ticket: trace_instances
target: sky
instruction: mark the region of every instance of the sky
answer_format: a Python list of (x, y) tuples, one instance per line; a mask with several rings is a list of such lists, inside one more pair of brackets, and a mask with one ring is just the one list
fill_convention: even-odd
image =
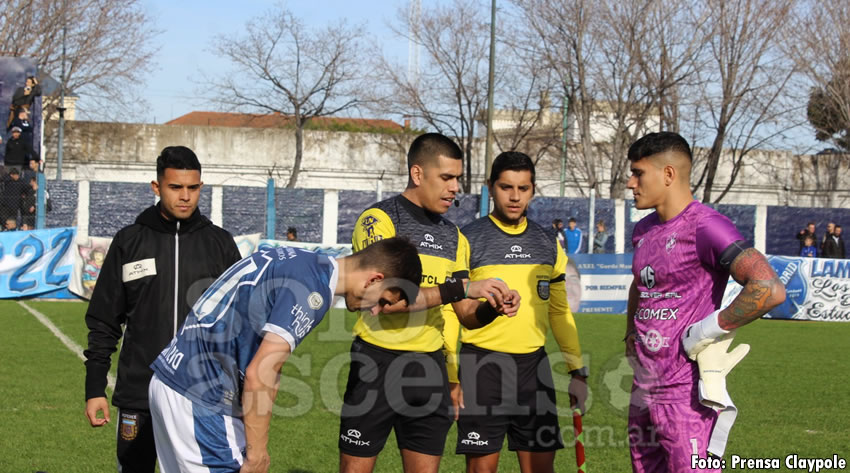
[[(272, 0), (251, 0), (231, 1), (209, 0), (146, 0), (144, 3), (154, 21), (154, 27), (163, 32), (152, 43), (160, 48), (153, 61), (154, 70), (141, 90), (152, 108), (144, 118), (147, 123), (162, 123), (195, 110), (215, 110), (215, 105), (204, 101), (197, 84), (201, 70), (213, 76), (219, 71), (227, 71), (230, 67), (227, 62), (217, 57), (210, 51), (211, 41), (216, 34), (239, 34), (249, 20), (264, 13), (277, 3)], [(364, 24), (368, 33), (386, 44), (388, 48), (406, 53), (407, 41), (395, 39), (387, 25), (395, 16), (398, 9), (407, 3), (403, 0), (292, 0), (286, 3), (287, 8), (308, 26), (320, 27), (344, 19), (352, 24)]]

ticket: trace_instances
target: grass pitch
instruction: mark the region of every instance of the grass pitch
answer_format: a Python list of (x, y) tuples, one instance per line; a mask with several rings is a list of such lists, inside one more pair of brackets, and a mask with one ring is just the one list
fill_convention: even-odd
[[(810, 458), (826, 458), (836, 454), (850, 461), (850, 408), (848, 356), (850, 324), (760, 320), (740, 330), (735, 343), (751, 343), (752, 351), (729, 376), (730, 393), (740, 410), (725, 456), (782, 458), (793, 453)], [(0, 473), (47, 471), (51, 473), (115, 471), (115, 411), (110, 426), (93, 430), (84, 417), (84, 363), (17, 302), (0, 300), (0, 318), (4, 328), (0, 334), (0, 397), (5, 400), (0, 410)], [(348, 352), (353, 316), (336, 310), (297, 350), (285, 367), (270, 436), (271, 471), (296, 473), (337, 471), (338, 414), (348, 368)], [(622, 356), (623, 315), (576, 314), (581, 343), (591, 372), (589, 409), (584, 421), (588, 472), (631, 472), (626, 435), (626, 421), (631, 371)], [(83, 320), (86, 304), (71, 302), (29, 302), (25, 303), (47, 316), (58, 328), (79, 345), (85, 348), (87, 331)], [(565, 389), (569, 378), (562, 362), (555, 365), (555, 377), (562, 414), (561, 423), (565, 440), (573, 438)], [(400, 472), (402, 467), (393, 435), (378, 460), (377, 472)], [(449, 434), (440, 471), (464, 472), (464, 458), (454, 454), (455, 428)], [(556, 472), (575, 471), (574, 452), (570, 445), (556, 456)], [(515, 456), (504, 448), (499, 471), (518, 472)], [(556, 346), (550, 338), (547, 348), (556, 352)]]

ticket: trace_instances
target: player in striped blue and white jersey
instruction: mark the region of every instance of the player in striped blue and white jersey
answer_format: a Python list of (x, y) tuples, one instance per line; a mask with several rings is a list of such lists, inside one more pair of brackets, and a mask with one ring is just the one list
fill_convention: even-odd
[(344, 296), (347, 309), (369, 311), (376, 316), (386, 306), (405, 300), (415, 300), (421, 276), (421, 265), (415, 246), (403, 239), (393, 238), (372, 245), (351, 256), (339, 259), (295, 248), (283, 247), (257, 252), (232, 266), (197, 301), (179, 333), (151, 365), (154, 373), (149, 390), (157, 451), (162, 473), (181, 472), (268, 471), (270, 461), (266, 446), (271, 414), (278, 388), (280, 369), (288, 356), (321, 321), (331, 306), (333, 295)]

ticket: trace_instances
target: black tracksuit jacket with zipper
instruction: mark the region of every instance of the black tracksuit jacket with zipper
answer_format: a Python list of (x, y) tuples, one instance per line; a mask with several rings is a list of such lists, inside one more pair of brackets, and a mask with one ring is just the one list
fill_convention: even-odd
[(102, 266), (85, 318), (89, 331), (86, 358), (86, 399), (104, 397), (111, 356), (123, 334), (123, 343), (118, 359), (117, 380), (112, 402), (118, 408), (148, 410), (148, 385), (153, 372), (149, 366), (180, 329), (194, 302), (213, 281), (241, 257), (231, 234), (213, 224), (197, 210), (186, 220), (168, 221), (162, 217), (158, 204), (147, 209), (138, 216), (134, 224), (124, 228), (115, 235)]

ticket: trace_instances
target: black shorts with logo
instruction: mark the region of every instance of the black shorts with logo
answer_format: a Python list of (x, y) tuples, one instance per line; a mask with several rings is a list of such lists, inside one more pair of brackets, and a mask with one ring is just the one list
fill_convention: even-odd
[(510, 451), (546, 452), (563, 448), (558, 420), (554, 384), (547, 354), (543, 348), (528, 354), (510, 354), (486, 350), (470, 344), (463, 344), (459, 355), (459, 375), (463, 392), (465, 408), (459, 414), (456, 454), (488, 454), (500, 451), (507, 432)]
[(442, 455), (448, 431), (452, 423), (449, 410), (451, 404), (444, 355), (441, 351), (426, 353), (391, 350), (376, 346), (356, 338), (351, 347), (351, 365), (341, 415), (339, 446), (341, 452), (352, 456), (365, 457), (376, 456), (383, 448), (391, 429), (395, 429), (398, 448), (431, 455)]

